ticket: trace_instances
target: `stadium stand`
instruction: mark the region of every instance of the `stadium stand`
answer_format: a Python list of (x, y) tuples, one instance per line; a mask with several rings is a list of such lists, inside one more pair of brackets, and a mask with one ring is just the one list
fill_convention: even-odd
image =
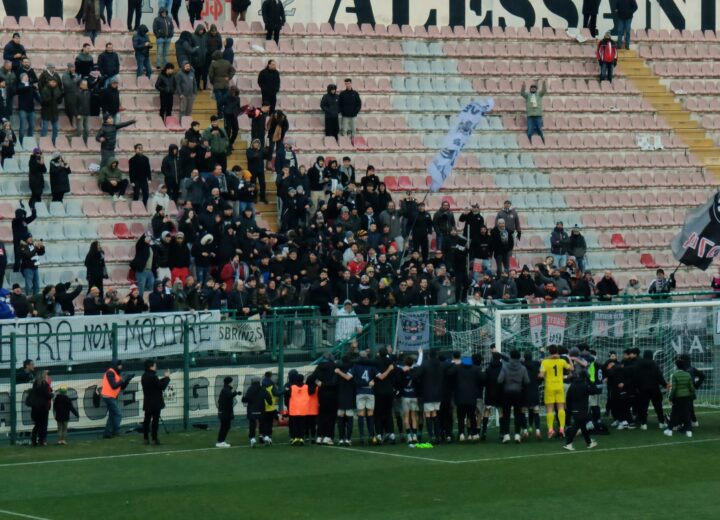
[[(634, 31), (640, 53), (622, 52), (615, 82), (598, 83), (593, 41), (581, 45), (559, 30), (545, 29), (418, 27), (295, 24), (284, 28), (280, 45), (264, 41), (260, 23), (224, 23), (220, 34), (235, 37), (235, 80), (244, 104), (259, 105), (256, 77), (269, 58), (276, 59), (283, 80), (278, 106), (287, 113), (300, 164), (311, 166), (316, 155), (351, 156), (359, 173), (372, 163), (397, 200), (405, 189), (422, 194), (427, 185), (426, 165), (441, 145), (452, 119), (463, 106), (477, 96), (494, 96), (496, 108), (477, 128), (444, 189), (426, 199), (431, 213), (446, 199), (456, 212), (478, 201), (489, 226), (507, 198), (522, 216), (523, 236), (515, 251), (514, 265), (533, 264), (548, 255), (550, 232), (557, 221), (580, 226), (588, 244), (588, 262), (593, 271), (612, 270), (622, 287), (632, 275), (649, 283), (654, 267), (675, 268), (668, 244), (688, 209), (707, 200), (715, 185), (718, 132), (704, 133), (717, 128), (720, 106), (714, 96), (720, 71), (712, 61), (720, 52), (720, 44), (714, 35), (700, 32)], [(40, 203), (32, 234), (45, 239), (49, 257), (41, 270), (41, 285), (86, 277), (82, 261), (92, 239), (106, 243), (111, 285), (129, 286), (127, 265), (135, 241), (149, 223), (149, 212), (101, 194), (89, 165), (99, 162), (99, 144), (91, 138), (86, 145), (72, 134), (63, 114), (56, 146), (47, 138), (26, 139), (14, 159), (6, 161), (0, 185), (0, 238), (11, 243), (10, 221), (18, 200), (29, 198), (26, 167), (30, 150), (39, 145), (47, 155), (59, 149), (72, 169), (72, 187), (63, 204)], [(121, 55), (120, 86), (124, 120), (137, 119), (137, 124), (120, 134), (117, 153), (124, 171), (134, 143), (142, 143), (156, 173), (169, 145), (178, 143), (191, 118), (163, 125), (153, 79), (135, 78), (135, 59), (121, 20), (113, 20), (113, 27), (99, 35), (94, 55), (110, 40)], [(63, 64), (73, 58), (85, 41), (74, 20), (5, 18), (0, 34), (3, 44), (19, 29), (37, 72), (48, 62)], [(344, 77), (352, 77), (355, 89), (363, 95), (363, 110), (358, 119), (358, 139), (324, 139), (319, 102), (327, 83), (341, 84)], [(537, 78), (548, 82), (545, 110), (546, 143), (527, 139), (521, 84)], [(193, 117), (205, 128), (215, 107), (210, 92), (200, 92)], [(681, 289), (708, 287), (704, 274), (681, 269), (677, 277)], [(267, 177), (271, 205), (258, 207), (267, 227), (274, 228), (274, 178)], [(247, 145), (250, 120), (241, 116), (239, 150)], [(244, 153), (234, 153), (228, 163), (245, 165)], [(646, 60), (654, 75), (638, 79)], [(185, 21), (179, 29), (192, 30)]]

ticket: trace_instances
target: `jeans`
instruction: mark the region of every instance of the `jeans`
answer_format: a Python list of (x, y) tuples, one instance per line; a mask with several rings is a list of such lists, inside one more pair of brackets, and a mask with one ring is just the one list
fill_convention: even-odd
[(52, 134), (51, 138), (54, 145), (57, 138), (59, 128), (57, 119), (50, 121), (43, 119), (41, 123), (41, 136), (43, 137), (47, 135), (49, 124), (52, 128)]
[(586, 257), (582, 256), (578, 256), (580, 257), (575, 257), (577, 265), (581, 272), (585, 272), (587, 267)]
[(255, 212), (254, 203), (250, 202), (239, 201), (238, 204), (239, 213), (242, 214), (246, 208), (250, 208), (252, 210), (253, 216), (254, 218), (255, 216)]
[(614, 63), (612, 62), (606, 63), (608, 62), (600, 62), (600, 82), (606, 79), (610, 82), (612, 82), (613, 78)]
[(541, 138), (544, 144), (545, 143), (543, 129), (543, 116), (527, 116), (527, 123), (528, 127), (527, 132), (528, 137), (531, 141), (533, 135), (538, 134)]
[(161, 9), (165, 8), (168, 12), (169, 14), (171, 7), (172, 1), (170, 0), (158, 0), (158, 14)]
[(156, 42), (157, 48), (157, 55), (156, 64), (158, 68), (162, 68), (168, 61), (168, 51), (171, 40), (171, 38), (157, 38)]
[(340, 135), (347, 136), (353, 138), (355, 134), (355, 117), (347, 117), (340, 115)]
[(89, 132), (89, 116), (78, 116), (77, 122), (76, 135), (83, 138), (84, 142), (87, 144)]
[(144, 74), (150, 79), (152, 72), (149, 56), (142, 54), (137, 54), (137, 52), (135, 56), (137, 64), (137, 71), (136, 76), (139, 77)]
[[(101, 19), (104, 19), (108, 25), (110, 25), (112, 17), (113, 12), (112, 7), (113, 0), (99, 0), (100, 10), (99, 14)], [(103, 14), (106, 10), (107, 14), (104, 18)]]
[(40, 291), (40, 287), (39, 272), (37, 268), (26, 268), (21, 271), (25, 281), (25, 291), (27, 296), (38, 294)]
[(201, 284), (202, 285), (204, 285), (208, 277), (209, 273), (209, 267), (207, 266), (196, 266), (197, 282)]
[(554, 264), (558, 269), (564, 267), (566, 264), (567, 259), (567, 255), (565, 254), (552, 254), (552, 256), (554, 260)]
[(625, 49), (630, 49), (630, 34), (632, 22), (632, 18), (626, 19), (628, 20), (617, 19), (617, 38), (618, 36), (617, 45), (618, 49), (622, 48), (623, 44), (623, 37), (625, 41)]
[(108, 411), (108, 417), (103, 435), (107, 437), (117, 435), (119, 432), (122, 419), (122, 415), (117, 398), (102, 397)]
[(152, 291), (154, 282), (155, 281), (154, 276), (151, 270), (144, 270), (146, 271), (136, 272), (136, 282), (140, 296), (141, 298), (146, 290), (148, 292)]
[(497, 275), (500, 275), (504, 270), (509, 272), (510, 266), (510, 259), (511, 253), (510, 252), (506, 253), (495, 253), (494, 257), (496, 261), (497, 269)]
[[(19, 139), (21, 144), (24, 136), (26, 135), (30, 137), (34, 136), (35, 114), (33, 111), (25, 111), (19, 110)], [(27, 125), (27, 134), (25, 134), (25, 129)]]
[(215, 89), (214, 87), (213, 93), (217, 108), (217, 113), (220, 117), (223, 113), (223, 108), (226, 96), (227, 96), (228, 90), (227, 88), (223, 89)]

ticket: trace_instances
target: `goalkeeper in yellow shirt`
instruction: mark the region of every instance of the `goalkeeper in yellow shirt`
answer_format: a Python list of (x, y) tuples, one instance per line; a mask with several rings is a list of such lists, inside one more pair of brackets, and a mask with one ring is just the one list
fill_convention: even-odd
[(548, 350), (549, 356), (542, 361), (538, 377), (545, 380), (544, 391), (544, 400), (547, 412), (546, 418), (548, 429), (548, 438), (553, 438), (556, 433), (554, 429), (555, 413), (556, 408), (559, 425), (559, 434), (564, 437), (564, 432), (566, 420), (565, 406), (564, 381), (565, 372), (570, 372), (574, 370), (573, 358), (564, 359), (559, 356), (559, 348), (555, 345), (549, 345)]

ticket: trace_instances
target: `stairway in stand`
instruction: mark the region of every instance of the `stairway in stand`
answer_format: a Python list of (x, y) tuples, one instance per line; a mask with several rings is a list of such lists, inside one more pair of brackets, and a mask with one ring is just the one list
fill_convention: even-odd
[[(262, 225), (273, 231), (277, 231), (277, 195), (275, 187), (275, 178), (274, 173), (266, 171), (266, 197), (268, 204), (260, 203), (256, 204), (257, 217), (262, 218)], [(216, 104), (211, 88), (207, 90), (198, 92), (193, 108), (193, 120), (198, 121), (202, 132), (210, 125), (210, 117), (216, 113)], [(242, 130), (234, 144), (233, 152), (227, 157), (228, 170), (237, 165), (247, 169), (246, 149), (250, 145), (246, 140), (242, 139)], [(154, 68), (156, 61), (156, 54), (155, 37), (150, 35), (153, 46), (150, 59)], [(168, 59), (177, 65), (174, 44), (170, 45)], [(154, 74), (161, 72), (154, 69)], [(178, 141), (182, 138), (178, 135)]]
[(659, 76), (655, 75), (645, 60), (638, 55), (634, 50), (623, 50), (619, 51), (618, 66), (623, 75), (632, 81), (635, 86), (653, 106), (659, 116), (663, 117), (676, 134), (683, 140), (688, 147), (689, 151), (695, 155), (708, 171), (713, 173), (720, 181), (720, 150), (697, 121), (693, 119), (690, 112), (682, 107), (673, 94), (666, 86), (661, 83)]

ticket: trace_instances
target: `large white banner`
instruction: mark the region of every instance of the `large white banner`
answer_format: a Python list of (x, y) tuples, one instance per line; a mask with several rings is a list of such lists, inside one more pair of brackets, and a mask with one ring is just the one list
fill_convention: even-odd
[[(283, 0), (288, 22), (314, 23), (335, 22), (350, 24), (374, 23), (408, 25), (468, 26), (489, 25), (493, 26), (574, 28), (582, 26), (582, 12), (583, 0), (550, 1), (546, 0), (353, 0)], [(720, 11), (720, 0), (638, 0), (638, 9), (634, 17), (634, 27), (661, 29), (685, 28), (692, 30), (717, 28), (717, 15)], [(43, 0), (1, 0), (0, 14), (27, 15), (38, 18), (46, 14), (56, 16), (57, 3)], [(201, 16), (210, 24), (230, 20), (230, 0), (206, 0)], [(598, 26), (601, 32), (613, 28), (612, 0), (601, 0), (598, 15)], [(158, 2), (154, 0), (143, 0), (142, 21), (149, 27), (158, 10)], [(61, 5), (66, 18), (75, 16), (82, 0), (64, 0)], [(249, 22), (262, 20), (260, 9), (263, 0), (253, 0), (246, 17)], [(128, 2), (113, 0), (114, 16), (125, 22)], [(181, 21), (189, 19), (184, 4), (179, 13)]]
[(445, 139), (443, 147), (428, 166), (428, 171), (432, 178), (432, 183), (429, 190), (436, 193), (443, 185), (446, 179), (450, 176), (461, 151), (464, 147), (485, 113), (489, 112), (494, 107), (494, 101), (491, 97), (486, 99), (468, 104), (459, 114), (456, 125), (450, 129)]
[(17, 361), (20, 365), (24, 359), (32, 359), (37, 366), (71, 365), (110, 360), (112, 356), (113, 326), (117, 326), (118, 354), (119, 359), (136, 359), (183, 354), (183, 324), (189, 324), (189, 348), (192, 353), (213, 350), (230, 352), (263, 351), (266, 347), (264, 334), (259, 314), (245, 321), (221, 320), (220, 311), (202, 311), (197, 312), (130, 314), (91, 316), (58, 317), (45, 320), (36, 318), (0, 321), (0, 368), (9, 368), (10, 360), (11, 332), (16, 334)]
[[(237, 366), (194, 370), (190, 372), (189, 391), (189, 414), (191, 419), (217, 416), (217, 401), (225, 377), (229, 376), (233, 378), (233, 388), (245, 392), (253, 377), (262, 378), (268, 367), (241, 367)], [(69, 427), (73, 429), (96, 428), (104, 426), (107, 414), (105, 405), (101, 402), (99, 408), (93, 405), (93, 395), (101, 382), (101, 374), (96, 378), (55, 376), (51, 374), (53, 391), (62, 386), (67, 386), (68, 394), (79, 414), (79, 418), (71, 417)], [(140, 378), (139, 373), (118, 397), (123, 416), (122, 424), (126, 427), (137, 425), (143, 421), (143, 395)], [(166, 407), (162, 413), (163, 420), (182, 420), (184, 393), (182, 372), (171, 373), (171, 381), (164, 394)], [(25, 405), (25, 399), (30, 389), (30, 384), (17, 385), (17, 395), (16, 408), (18, 416), (18, 432), (28, 431), (32, 430), (31, 409)], [(0, 389), (0, 435), (5, 436), (9, 432), (10, 418), (10, 396), (7, 384), (1, 384)], [(235, 415), (239, 416), (245, 413), (246, 407), (239, 396), (235, 402)], [(299, 373), (307, 375), (313, 372), (316, 366), (309, 365), (295, 368)], [(50, 431), (56, 430), (56, 425), (51, 411), (50, 420)], [(164, 368), (160, 364), (158, 374), (162, 378)]]

